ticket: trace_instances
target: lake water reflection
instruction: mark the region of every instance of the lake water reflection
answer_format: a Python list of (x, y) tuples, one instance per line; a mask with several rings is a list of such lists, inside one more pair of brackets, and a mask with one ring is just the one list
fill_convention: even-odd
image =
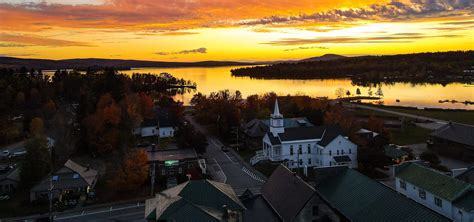
[[(346, 79), (328, 80), (271, 80), (253, 79), (246, 77), (231, 77), (230, 70), (238, 67), (227, 67), (205, 68), (194, 67), (192, 68), (138, 68), (122, 72), (127, 74), (131, 74), (135, 72), (146, 73), (156, 73), (167, 72), (176, 77), (191, 80), (197, 83), (197, 91), (207, 95), (211, 92), (225, 89), (234, 90), (239, 90), (245, 97), (252, 94), (261, 94), (272, 91), (280, 95), (295, 94), (303, 94), (315, 97), (323, 97), (336, 98), (335, 92), (337, 88), (341, 87), (355, 94), (358, 87), (361, 91), (361, 95), (367, 95), (369, 87), (353, 86), (351, 80)], [(438, 100), (474, 101), (474, 87), (459, 83), (455, 83), (444, 86), (438, 84), (434, 85), (414, 85), (406, 83), (396, 83), (392, 85), (382, 84), (381, 86), (384, 104), (389, 105), (428, 107), (467, 109), (474, 109), (474, 105), (467, 105), (460, 103), (439, 103)], [(184, 100), (185, 104), (189, 103), (193, 93), (176, 97), (180, 100)], [(371, 88), (375, 94), (378, 88)]]

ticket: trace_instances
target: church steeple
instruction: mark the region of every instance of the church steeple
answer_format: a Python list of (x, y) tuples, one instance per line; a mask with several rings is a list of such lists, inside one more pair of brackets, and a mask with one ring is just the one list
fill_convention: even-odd
[(276, 98), (275, 102), (274, 111), (270, 119), (270, 132), (275, 136), (279, 135), (277, 134), (280, 133), (284, 133), (284, 120), (283, 115), (280, 113), (279, 108), (278, 101)]

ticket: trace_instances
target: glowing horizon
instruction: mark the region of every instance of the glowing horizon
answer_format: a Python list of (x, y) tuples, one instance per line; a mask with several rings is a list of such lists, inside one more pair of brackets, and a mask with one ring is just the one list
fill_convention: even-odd
[(177, 0), (173, 2), (157, 0), (76, 0), (65, 1), (53, 0), (0, 0), (0, 56), (9, 56), (25, 58), (63, 59), (78, 58), (97, 58), (130, 59), (164, 61), (201, 61), (205, 60), (260, 61), (299, 59), (327, 54), (354, 55), (377, 55), (462, 50), (474, 50), (474, 4), (472, 0), (459, 0), (455, 1), (441, 0), (426, 1), (414, 0), (390, 0), (382, 1), (366, 0), (358, 1), (342, 0), (298, 1), (276, 0), (243, 0), (239, 1), (213, 0)]

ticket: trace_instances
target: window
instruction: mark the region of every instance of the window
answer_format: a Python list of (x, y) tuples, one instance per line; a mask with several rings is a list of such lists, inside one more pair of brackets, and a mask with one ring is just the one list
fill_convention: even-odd
[(330, 162), (330, 166), (332, 166), (332, 162), (330, 160), (329, 164)]
[(313, 216), (315, 216), (319, 215), (319, 207), (316, 205), (317, 206), (313, 206), (312, 211)]
[(298, 152), (300, 154), (302, 154), (302, 145), (299, 145)]
[(182, 174), (182, 168), (180, 166), (178, 169), (178, 173), (181, 174)]
[(424, 190), (420, 189), (419, 190), (419, 197), (424, 200), (426, 199), (426, 192)]
[(435, 205), (442, 208), (442, 200), (440, 198), (434, 197)]
[(351, 154), (351, 149), (349, 149), (349, 154)]
[(406, 183), (405, 182), (400, 180), (400, 187), (405, 190), (406, 190)]
[(165, 176), (166, 171), (165, 173), (165, 169), (160, 170), (163, 171), (161, 172), (163, 176), (164, 174)]
[(332, 154), (332, 152), (330, 150), (329, 153), (330, 157)]
[(344, 154), (344, 150), (341, 150), (342, 154), (343, 156)]
[(78, 174), (74, 174), (73, 177), (73, 179), (78, 179), (79, 177), (79, 175)]
[(303, 164), (303, 160), (301, 159), (299, 159), (299, 165), (302, 165)]
[(311, 152), (311, 146), (309, 143), (307, 146), (307, 153), (310, 154)]
[(53, 181), (58, 181), (59, 177), (57, 175), (53, 175), (52, 178)]
[(293, 146), (290, 146), (290, 155), (293, 155), (294, 154), (293, 150)]
[(308, 165), (311, 165), (311, 158), (309, 158), (308, 161)]
[(339, 150), (337, 150), (337, 155), (339, 155)]

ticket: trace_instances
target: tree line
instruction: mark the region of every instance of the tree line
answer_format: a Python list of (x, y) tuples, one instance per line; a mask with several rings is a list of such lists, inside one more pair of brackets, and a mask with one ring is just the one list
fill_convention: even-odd
[(264, 66), (237, 68), (239, 69), (230, 70), (233, 76), (248, 76), (252, 78), (265, 79), (319, 79), (342, 78), (350, 78), (355, 84), (362, 85), (367, 85), (371, 83), (392, 82), (431, 83), (472, 82), (473, 78), (472, 72), (474, 65), (474, 51), (452, 51), (450, 52), (422, 53), (384, 56), (372, 56), (350, 57), (342, 58), (334, 60), (292, 63), (283, 63)]

